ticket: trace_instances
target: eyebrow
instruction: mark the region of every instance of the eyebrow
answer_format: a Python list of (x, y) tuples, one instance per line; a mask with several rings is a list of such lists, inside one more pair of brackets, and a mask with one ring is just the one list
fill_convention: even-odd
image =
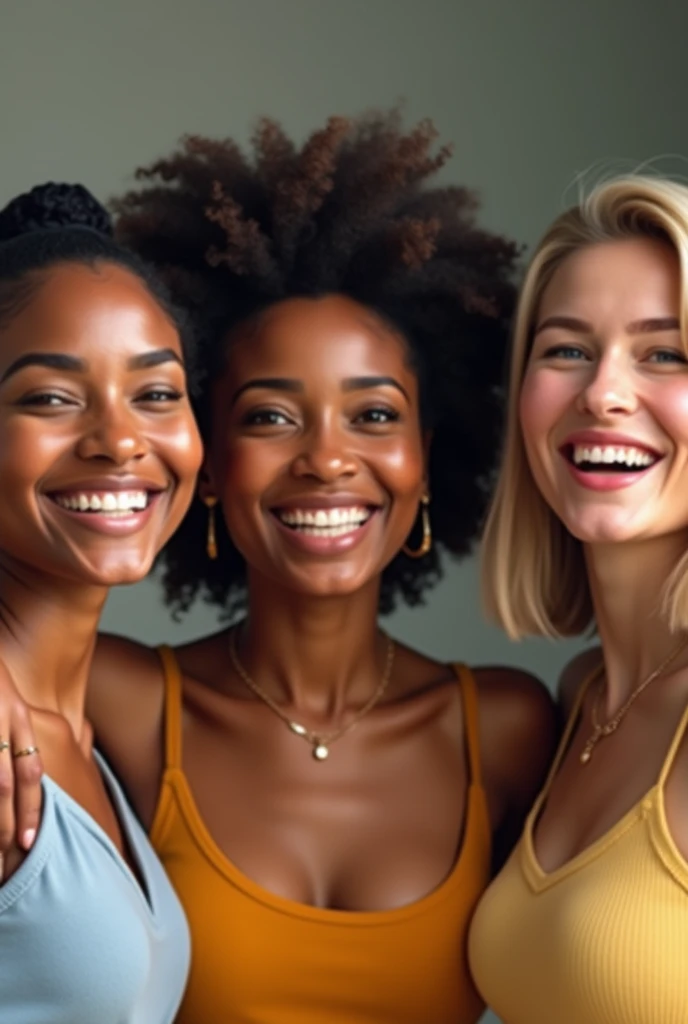
[[(241, 394), (251, 389), (258, 389), (279, 390), (291, 393), (303, 393), (305, 389), (303, 382), (292, 378), (257, 378), (248, 381), (239, 388), (232, 397), (231, 404), (235, 404)], [(399, 382), (392, 377), (386, 376), (362, 376), (345, 379), (342, 383), (342, 389), (347, 392), (384, 386), (391, 386), (400, 391), (410, 403), (410, 399), (407, 392)]]
[[(664, 331), (672, 331), (681, 329), (679, 319), (672, 317), (664, 318), (650, 318), (637, 320), (628, 324), (626, 329), (629, 334), (635, 334), (654, 333)], [(534, 335), (543, 330), (554, 327), (560, 327), (576, 333), (593, 333), (593, 328), (590, 323), (576, 318), (565, 316), (550, 316), (536, 326)]]
[(403, 394), (406, 399), (410, 402), (410, 398), (406, 390), (395, 378), (388, 376), (363, 376), (346, 379), (343, 383), (343, 389), (346, 391), (352, 391), (373, 388), (383, 386), (390, 386), (395, 388)]
[[(54, 353), (32, 352), (18, 358), (9, 366), (0, 379), (0, 385), (22, 369), (28, 366), (38, 366), (68, 372), (85, 373), (88, 368), (87, 362), (80, 358), (61, 353)], [(154, 350), (132, 358), (128, 362), (126, 367), (130, 370), (136, 370), (150, 368), (170, 361), (174, 361), (182, 365), (182, 361), (178, 354), (172, 349), (167, 348)]]

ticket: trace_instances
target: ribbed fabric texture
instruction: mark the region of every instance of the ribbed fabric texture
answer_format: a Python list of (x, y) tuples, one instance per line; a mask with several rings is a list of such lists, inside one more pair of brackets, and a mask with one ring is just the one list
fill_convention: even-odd
[(189, 934), (181, 907), (148, 840), (104, 761), (94, 754), (110, 792), (126, 842), (137, 867), (140, 883), (101, 826), (77, 803), (48, 777), (43, 779), (43, 811), (38, 837), (28, 856), (0, 891), (0, 1024), (172, 1024), (182, 996), (189, 963)]
[(489, 881), (490, 825), (480, 772), (475, 681), (467, 668), (456, 668), (461, 682), (471, 774), (462, 847), (450, 876), (426, 898), (395, 910), (382, 912), (345, 912), (315, 908), (272, 895), (237, 869), (214, 843), (200, 817), (181, 766), (181, 681), (178, 667), (170, 649), (161, 650), (166, 675), (167, 767), (151, 838), (187, 911), (192, 937), (192, 966), (189, 984), (176, 1024), (226, 1023), (237, 1024), (475, 1024), (484, 1008), (468, 973), (466, 946), (467, 927), (478, 899)]
[(686, 708), (657, 784), (609, 832), (555, 872), (544, 873), (537, 862), (532, 835), (552, 779), (579, 714), (576, 706), (547, 785), (528, 818), (521, 841), (505, 867), (480, 902), (470, 933), (470, 961), (475, 981), (486, 1000), (506, 1024), (688, 1024), (688, 866), (675, 845), (667, 827), (663, 798), (665, 781), (688, 722)]

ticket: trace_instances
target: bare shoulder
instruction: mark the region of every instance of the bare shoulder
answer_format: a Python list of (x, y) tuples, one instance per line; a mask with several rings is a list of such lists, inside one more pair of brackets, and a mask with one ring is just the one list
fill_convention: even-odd
[(119, 636), (99, 633), (91, 666), (87, 699), (87, 716), (93, 723), (98, 733), (105, 732), (113, 714), (116, 718), (121, 717), (124, 705), (135, 706), (139, 714), (144, 713), (148, 706), (153, 713), (162, 705), (164, 685), (161, 662), (155, 649)]
[(582, 652), (569, 661), (562, 671), (558, 684), (558, 698), (565, 718), (568, 718), (577, 696), (580, 686), (592, 671), (599, 666), (602, 660), (602, 651), (598, 645)]
[(92, 662), (90, 681), (92, 685), (101, 685), (120, 681), (133, 684), (160, 683), (160, 660), (154, 648), (118, 635), (99, 632)]
[(496, 788), (503, 791), (508, 802), (529, 803), (539, 788), (553, 756), (559, 733), (559, 719), (555, 703), (550, 692), (538, 678), (525, 670), (503, 667), (485, 667), (473, 671), (478, 685), (482, 755), (487, 784), (491, 780)]

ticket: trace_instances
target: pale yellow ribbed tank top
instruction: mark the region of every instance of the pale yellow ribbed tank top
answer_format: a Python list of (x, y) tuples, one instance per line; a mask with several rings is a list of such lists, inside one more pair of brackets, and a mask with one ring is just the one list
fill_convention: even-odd
[(675, 844), (668, 829), (664, 805), (664, 785), (688, 723), (688, 707), (684, 712), (655, 786), (606, 834), (556, 871), (545, 873), (536, 860), (533, 841), (534, 827), (576, 723), (585, 689), (580, 693), (548, 779), (525, 824), (523, 836), (502, 872), (490, 886), (478, 907), (470, 932), (469, 955), (474, 980), (487, 1002), (506, 1024), (688, 1024), (688, 866)]

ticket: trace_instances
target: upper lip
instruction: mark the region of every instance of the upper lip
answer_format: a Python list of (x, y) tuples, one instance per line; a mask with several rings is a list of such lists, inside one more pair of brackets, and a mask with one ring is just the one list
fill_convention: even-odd
[(652, 445), (646, 442), (621, 433), (596, 430), (582, 430), (570, 434), (561, 445), (561, 449), (578, 445), (603, 447), (608, 446), (617, 446), (642, 450), (658, 458), (662, 457), (664, 453)]
[(347, 493), (339, 493), (326, 495), (308, 495), (288, 499), (272, 505), (273, 509), (285, 510), (290, 509), (314, 509), (347, 508), (364, 506), (368, 507), (372, 506), (379, 507), (380, 503), (360, 496)]
[(65, 483), (59, 486), (50, 486), (46, 493), (83, 492), (120, 492), (135, 491), (160, 492), (167, 488), (168, 484), (132, 476), (103, 477), (82, 479), (73, 483)]

